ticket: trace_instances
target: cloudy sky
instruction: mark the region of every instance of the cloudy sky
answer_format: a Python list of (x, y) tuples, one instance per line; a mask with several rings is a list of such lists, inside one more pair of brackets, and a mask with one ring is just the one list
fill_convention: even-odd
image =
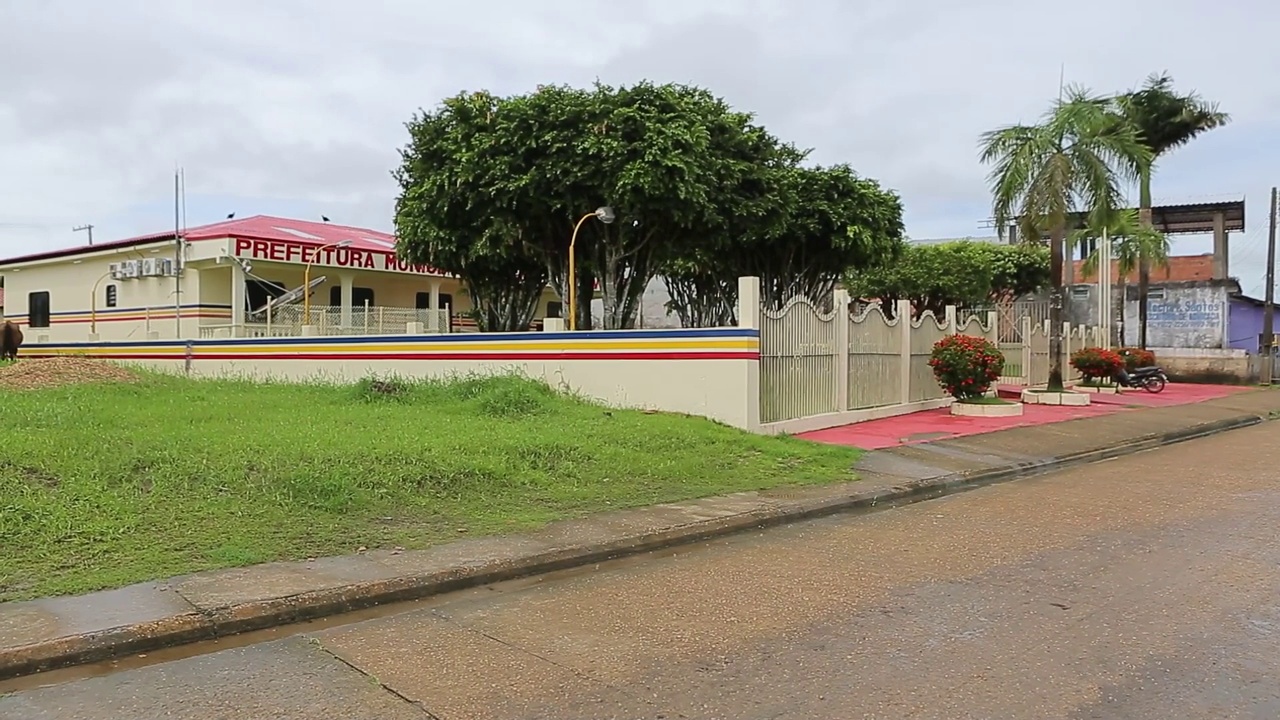
[[(542, 83), (673, 81), (701, 84), (758, 115), (775, 133), (810, 148), (819, 162), (847, 162), (903, 194), (909, 234), (918, 238), (989, 234), (980, 224), (990, 214), (984, 168), (975, 160), (978, 133), (995, 126), (1035, 119), (1056, 95), (1062, 65), (1068, 80), (1105, 92), (1133, 87), (1152, 71), (1169, 70), (1180, 88), (1194, 88), (1232, 114), (1235, 121), (1162, 161), (1155, 185), (1157, 203), (1246, 196), (1249, 231), (1233, 238), (1232, 271), (1260, 293), (1269, 186), (1280, 181), (1280, 128), (1280, 4), (1258, 0), (1207, 3), (1202, 0), (1078, 0), (1067, 5), (1039, 0), (903, 0), (885, 4), (846, 0), (480, 0), (458, 4), (420, 0), (219, 0), (0, 0), (0, 257), (82, 243), (71, 226), (93, 223), (97, 241), (171, 228), (173, 169), (186, 168), (188, 225), (217, 221), (230, 212), (317, 218), (390, 230), (395, 187), (389, 175), (405, 137), (403, 123), (414, 111), (461, 90), (525, 92)], [(1209, 241), (1190, 237), (1175, 246), (1181, 252), (1207, 252)]]

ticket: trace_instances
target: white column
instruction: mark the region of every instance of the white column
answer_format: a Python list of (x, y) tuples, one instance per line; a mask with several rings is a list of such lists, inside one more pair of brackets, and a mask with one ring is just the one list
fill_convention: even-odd
[[(760, 427), (760, 360), (756, 359), (742, 362), (742, 378), (743, 398), (739, 411), (741, 415), (739, 426), (749, 431), (757, 431)], [(740, 277), (738, 285), (739, 294), (737, 311), (739, 328), (761, 330), (761, 296), (760, 279), (756, 277)], [(765, 343), (764, 338), (760, 338), (759, 343)]]
[(738, 317), (738, 327), (760, 329), (761, 296), (760, 277), (739, 277)]
[(850, 295), (845, 289), (835, 289), (833, 293), (833, 305), (835, 313), (836, 331), (835, 335), (836, 377), (836, 412), (846, 412), (849, 407), (850, 327), (849, 314)]
[(352, 308), (353, 286), (354, 279), (352, 274), (347, 273), (339, 274), (340, 286), (340, 325), (345, 329), (352, 327)]
[(900, 404), (909, 404), (911, 395), (912, 325), (912, 306), (910, 300), (898, 300), (896, 314), (900, 342), (899, 349), (900, 355), (899, 364)]
[(443, 331), (439, 310), (441, 310), (440, 303), (440, 296), (441, 282), (433, 279), (430, 283), (430, 294), (429, 303), (430, 315), (427, 330), (434, 332), (438, 332)]
[(231, 271), (231, 311), (232, 336), (241, 336), (246, 319), (246, 278), (243, 267), (237, 262), (233, 261), (230, 265)]

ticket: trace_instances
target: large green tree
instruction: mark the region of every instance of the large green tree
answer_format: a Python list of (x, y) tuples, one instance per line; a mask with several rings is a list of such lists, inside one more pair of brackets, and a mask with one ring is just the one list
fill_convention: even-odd
[[(763, 178), (773, 157), (787, 152), (745, 113), (736, 112), (706, 90), (686, 85), (642, 83), (627, 87), (594, 86), (586, 89), (547, 85), (527, 94), (499, 99), (484, 93), (459, 95), (434, 112), (418, 114), (409, 125), (412, 142), (403, 154), (398, 226), (407, 254), (450, 270), (450, 260), (467, 259), (467, 270), (482, 266), (533, 283), (528, 259), (539, 258), (543, 276), (566, 298), (570, 244), (575, 225), (583, 215), (607, 204), (616, 210), (616, 223), (585, 222), (575, 244), (579, 328), (591, 328), (590, 301), (598, 284), (605, 328), (633, 327), (640, 297), (660, 265), (679, 248), (695, 245), (727, 224), (726, 217), (744, 207), (771, 188)], [(491, 289), (482, 296), (495, 297), (499, 290)]]
[(1050, 391), (1063, 389), (1062, 325), (1064, 248), (1070, 214), (1075, 211), (1111, 213), (1119, 204), (1121, 181), (1137, 178), (1152, 156), (1131, 125), (1117, 121), (1111, 99), (1094, 95), (1081, 88), (1073, 87), (1046, 112), (1038, 124), (1008, 126), (982, 134), (980, 160), (993, 165), (989, 177), (993, 194), (993, 211), (998, 228), (1017, 220), (1023, 238), (1041, 238), (1047, 231), (1050, 241)]
[[(858, 176), (849, 166), (805, 167), (795, 164), (774, 168), (750, 203), (744, 203), (740, 212), (729, 213), (729, 221), (699, 242), (677, 248), (663, 273), (671, 298), (669, 306), (687, 326), (702, 317), (731, 322), (736, 308), (737, 277), (754, 276), (761, 278), (762, 304), (776, 311), (792, 298), (801, 297), (820, 307), (826, 304), (842, 277), (851, 270), (889, 261), (901, 251), (903, 228), (901, 200), (895, 193), (881, 188), (875, 181)], [(783, 152), (783, 160), (796, 163), (803, 157)]]
[[(1217, 104), (1204, 101), (1195, 93), (1180, 94), (1174, 90), (1172, 77), (1167, 73), (1152, 73), (1141, 87), (1115, 97), (1118, 111), (1149, 151), (1151, 162), (1143, 166), (1139, 175), (1139, 222), (1148, 228), (1152, 226), (1152, 197), (1151, 182), (1155, 161), (1206, 132), (1229, 123), (1229, 115), (1218, 110)], [(1147, 348), (1148, 291), (1152, 258), (1144, 254), (1139, 260), (1139, 323), (1138, 338), (1140, 347)]]
[(411, 140), (401, 151), (402, 164), (392, 173), (402, 188), (396, 204), (395, 224), (400, 241), (398, 250), (410, 261), (429, 264), (461, 277), (472, 300), (476, 322), (482, 331), (511, 331), (528, 329), (548, 278), (546, 264), (535, 246), (525, 241), (519, 208), (512, 203), (503, 203), (495, 190), (504, 184), (501, 165), (488, 161), (492, 136), (487, 130), (495, 126), (502, 100), (487, 93), (469, 93), (446, 99), (435, 112), (417, 114), (407, 125)]

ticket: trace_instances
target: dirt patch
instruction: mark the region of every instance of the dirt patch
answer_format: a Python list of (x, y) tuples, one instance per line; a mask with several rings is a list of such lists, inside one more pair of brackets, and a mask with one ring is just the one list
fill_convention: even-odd
[(100, 360), (76, 357), (26, 359), (0, 367), (0, 387), (8, 389), (35, 389), (89, 383), (110, 383), (133, 382), (139, 379), (137, 374), (125, 368)]

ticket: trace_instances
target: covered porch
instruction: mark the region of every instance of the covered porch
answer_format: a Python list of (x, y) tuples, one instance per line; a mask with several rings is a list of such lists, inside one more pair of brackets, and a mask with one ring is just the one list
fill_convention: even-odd
[[(304, 264), (258, 260), (250, 263), (240, 258), (222, 256), (200, 269), (200, 301), (231, 306), (230, 322), (214, 319), (200, 326), (200, 338), (235, 337), (280, 337), (310, 335), (354, 335), (446, 333), (454, 329), (458, 315), (472, 309), (464, 288), (456, 278), (417, 273), (330, 267), (312, 265), (309, 274)], [(303, 283), (310, 283), (304, 300)]]

